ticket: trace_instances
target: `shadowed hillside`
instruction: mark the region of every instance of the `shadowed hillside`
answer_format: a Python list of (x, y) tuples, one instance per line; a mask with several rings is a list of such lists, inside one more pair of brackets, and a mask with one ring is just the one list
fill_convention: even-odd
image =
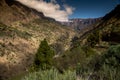
[[(119, 35), (120, 31), (120, 14), (119, 16), (120, 12), (120, 5), (116, 5), (118, 6), (112, 11), (103, 17), (101, 21), (100, 20), (100, 24), (99, 22), (95, 27), (94, 25), (94, 28), (86, 32), (82, 35), (80, 39), (81, 39), (82, 43), (84, 40), (84, 42), (88, 42), (87, 39), (88, 37), (89, 39), (91, 35), (91, 38), (93, 36), (97, 36), (98, 35), (99, 37), (98, 36), (99, 40), (98, 39), (97, 43), (102, 44), (102, 41), (103, 42), (110, 43), (108, 44), (113, 44), (120, 43), (120, 33)], [(99, 43), (100, 41), (101, 43)], [(97, 35), (96, 34), (97, 32)]]

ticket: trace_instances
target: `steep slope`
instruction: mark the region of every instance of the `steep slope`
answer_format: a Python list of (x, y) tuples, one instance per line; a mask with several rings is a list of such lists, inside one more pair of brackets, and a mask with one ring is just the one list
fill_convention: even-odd
[(94, 41), (96, 37), (97, 41), (96, 42), (100, 44), (102, 44), (102, 42), (104, 42), (110, 44), (116, 44), (120, 43), (120, 14), (119, 16), (120, 12), (120, 5), (116, 5), (118, 6), (112, 11), (103, 17), (99, 24), (98, 23), (95, 27), (94, 25), (94, 28), (88, 31), (82, 35), (80, 39), (81, 39), (82, 43), (84, 41), (85, 42), (89, 42), (88, 39), (89, 41), (91, 37), (91, 40), (92, 40), (91, 36), (92, 38), (94, 36), (93, 42)]
[[(63, 51), (68, 49), (70, 47), (71, 43), (71, 39), (74, 37), (75, 33), (74, 31), (68, 28), (65, 28), (57, 22), (56, 22), (52, 19), (46, 17), (41, 13), (40, 13), (33, 9), (31, 9), (13, 0), (0, 0), (0, 10), (3, 10), (1, 11), (0, 12), (0, 66), (1, 70), (0, 71), (0, 80), (4, 79), (7, 80), (12, 76), (14, 76), (23, 72), (27, 72), (27, 68), (30, 66), (33, 61), (34, 55), (39, 45), (40, 41), (46, 38), (50, 45), (54, 47), (53, 48), (57, 49), (57, 47), (61, 47)], [(57, 50), (56, 49), (56, 53), (59, 53), (61, 52), (57, 52)]]
[(1, 0), (0, 3), (1, 4), (0, 7), (1, 12), (0, 10), (0, 15), (1, 19), (0, 17), (0, 22), (2, 22), (8, 25), (12, 24), (13, 23), (16, 21), (20, 21), (26, 23), (30, 21), (31, 20), (38, 18), (42, 18), (45, 16), (41, 13), (36, 11), (36, 10), (29, 8), (14, 0)]

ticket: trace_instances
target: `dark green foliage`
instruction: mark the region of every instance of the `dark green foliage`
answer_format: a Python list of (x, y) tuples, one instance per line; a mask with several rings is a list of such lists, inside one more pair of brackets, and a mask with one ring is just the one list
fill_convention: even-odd
[(104, 63), (112, 67), (119, 67), (120, 65), (120, 45), (116, 45), (118, 46), (111, 46), (103, 57), (103, 59)]
[(72, 37), (71, 43), (72, 41), (71, 48), (75, 48), (80, 46), (80, 42), (78, 37), (76, 35), (73, 39)]
[(53, 61), (54, 52), (50, 47), (47, 42), (45, 38), (42, 42), (41, 40), (41, 44), (40, 44), (37, 52), (35, 56), (35, 61), (34, 62), (36, 70), (37, 69), (40, 69), (38, 68), (43, 69), (48, 69), (52, 67)]
[(117, 46), (111, 46), (104, 55), (100, 56), (102, 57), (97, 59), (99, 59), (99, 61), (97, 61), (95, 65), (94, 72), (91, 76), (91, 79), (89, 80), (102, 80), (100, 79), (105, 80), (119, 80), (120, 78), (120, 71), (119, 73), (120, 69), (120, 45), (115, 45)]
[(100, 35), (99, 31), (97, 31), (92, 33), (88, 36), (87, 40), (87, 44), (92, 47), (94, 47), (98, 42), (99, 44), (100, 39)]
[(103, 28), (102, 37), (102, 41), (104, 41), (109, 42), (113, 44), (118, 43), (116, 44), (120, 43), (120, 28), (119, 23), (118, 25), (114, 25), (109, 27), (108, 25), (108, 28), (104, 29)]

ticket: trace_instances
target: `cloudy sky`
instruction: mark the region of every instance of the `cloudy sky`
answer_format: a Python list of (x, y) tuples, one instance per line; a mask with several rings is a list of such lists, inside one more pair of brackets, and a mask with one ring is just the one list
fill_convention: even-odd
[(21, 2), (21, 3), (26, 5), (37, 10), (41, 12), (43, 12), (43, 13), (45, 16), (53, 18), (58, 21), (68, 21), (69, 18), (95, 18), (103, 16), (107, 13), (111, 11), (118, 3), (119, 0), (16, 0), (20, 2)]
[[(66, 0), (66, 4), (67, 2), (69, 6), (70, 4), (71, 6), (76, 8), (73, 15), (70, 16), (70, 18), (90, 18), (99, 17), (103, 16), (109, 12), (113, 9), (115, 8), (115, 7), (119, 2), (119, 0)], [(59, 1), (61, 0), (57, 0)]]

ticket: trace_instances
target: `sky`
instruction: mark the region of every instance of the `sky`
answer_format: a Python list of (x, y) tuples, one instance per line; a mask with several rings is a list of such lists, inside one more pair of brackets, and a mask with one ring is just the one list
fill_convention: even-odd
[(96, 18), (101, 17), (108, 13), (115, 8), (115, 7), (119, 2), (120, 0), (15, 0), (18, 1), (23, 4), (31, 8), (33, 8), (40, 12), (42, 12), (45, 16), (53, 18), (57, 21), (61, 21), (61, 22), (65, 21), (64, 22), (69, 20), (71, 18)]
[[(109, 12), (113, 9), (115, 8), (115, 7), (119, 2), (119, 0), (57, 0), (58, 4), (62, 5), (61, 6), (65, 4), (66, 4), (75, 8), (75, 10), (74, 10), (72, 15), (69, 16), (69, 18), (94, 18), (101, 17), (108, 13)], [(48, 1), (50, 0), (46, 0)]]

